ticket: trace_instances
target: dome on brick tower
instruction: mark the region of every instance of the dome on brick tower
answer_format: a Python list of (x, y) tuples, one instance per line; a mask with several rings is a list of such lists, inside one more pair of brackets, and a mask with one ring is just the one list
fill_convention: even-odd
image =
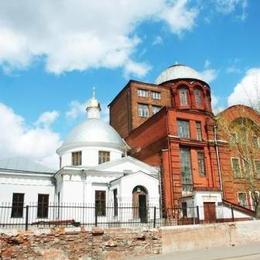
[(103, 147), (115, 149), (119, 150), (124, 152), (126, 148), (126, 144), (125, 143), (115, 129), (107, 123), (101, 120), (100, 117), (101, 108), (100, 104), (93, 94), (93, 97), (88, 101), (86, 110), (87, 112), (87, 118), (85, 121), (74, 128), (65, 139), (61, 147), (57, 151), (58, 155), (68, 150), (73, 149), (79, 147), (89, 146), (94, 147)]
[(193, 79), (202, 81), (206, 82), (203, 78), (201, 74), (189, 66), (178, 64), (171, 66), (164, 70), (157, 78), (155, 82), (158, 85), (171, 80), (182, 79)]

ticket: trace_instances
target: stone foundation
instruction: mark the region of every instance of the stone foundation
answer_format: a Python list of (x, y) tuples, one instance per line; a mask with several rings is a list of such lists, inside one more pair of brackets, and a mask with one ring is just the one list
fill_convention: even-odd
[(60, 259), (108, 260), (111, 259), (115, 260), (126, 259), (131, 256), (141, 256), (161, 253), (161, 232), (157, 229), (148, 230), (134, 229), (107, 229), (93, 228), (92, 231), (87, 231), (83, 229), (79, 230), (66, 230), (63, 228), (56, 229), (46, 232), (22, 232), (15, 234), (0, 234), (0, 259), (49, 259), (53, 260)]

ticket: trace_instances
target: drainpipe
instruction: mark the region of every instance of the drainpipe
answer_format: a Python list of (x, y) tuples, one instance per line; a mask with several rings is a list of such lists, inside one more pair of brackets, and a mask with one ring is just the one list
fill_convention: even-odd
[(221, 170), (220, 161), (219, 150), (217, 136), (217, 125), (214, 125), (214, 143), (216, 152), (217, 160), (218, 176), (219, 174), (220, 186), (221, 192), (223, 192), (222, 174)]

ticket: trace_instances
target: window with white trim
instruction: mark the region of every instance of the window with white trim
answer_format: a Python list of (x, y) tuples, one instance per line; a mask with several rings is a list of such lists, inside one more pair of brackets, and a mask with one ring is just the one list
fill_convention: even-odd
[(149, 106), (145, 104), (138, 104), (138, 115), (141, 117), (149, 117)]
[(197, 140), (202, 141), (202, 131), (201, 122), (196, 122), (197, 137)]
[(177, 120), (178, 130), (178, 135), (180, 138), (184, 138), (189, 139), (190, 137), (190, 130), (189, 121), (183, 120)]
[(149, 95), (149, 91), (147, 90), (142, 89), (138, 89), (137, 92), (138, 96), (141, 97), (148, 97)]
[(202, 91), (200, 89), (196, 89), (194, 90), (195, 102), (197, 107), (201, 107), (202, 105)]
[(186, 88), (180, 88), (178, 92), (179, 93), (180, 105), (183, 106), (187, 106), (188, 104), (188, 89)]
[(152, 91), (151, 94), (152, 99), (159, 100), (161, 99), (161, 93), (159, 92)]

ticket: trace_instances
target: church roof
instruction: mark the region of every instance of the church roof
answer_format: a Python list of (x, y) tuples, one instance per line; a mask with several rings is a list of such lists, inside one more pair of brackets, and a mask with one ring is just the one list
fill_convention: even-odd
[(56, 151), (59, 153), (66, 149), (70, 149), (83, 146), (93, 146), (97, 147), (98, 146), (111, 148), (118, 149), (122, 151), (126, 150), (126, 146), (119, 134), (116, 131), (116, 130), (107, 123), (99, 119), (92, 118), (87, 120), (74, 128), (67, 137), (61, 147)]
[(65, 139), (61, 147), (57, 149), (57, 153), (60, 154), (67, 150), (86, 146), (97, 147), (113, 148), (119, 150), (123, 152), (127, 149), (127, 145), (113, 127), (111, 126), (100, 118), (100, 113), (101, 109), (100, 104), (95, 97), (95, 93), (93, 93), (93, 97), (89, 101), (86, 108), (87, 112), (87, 120), (75, 127), (69, 134)]
[(206, 82), (203, 78), (201, 74), (192, 68), (188, 66), (180, 64), (175, 64), (177, 65), (173, 65), (164, 70), (158, 77), (155, 82), (158, 85), (171, 80), (180, 79), (193, 79), (200, 80)]
[(18, 158), (12, 158), (4, 159), (0, 160), (0, 170), (8, 170), (19, 171), (30, 172), (47, 173), (51, 174), (55, 172), (55, 170), (53, 170), (44, 166), (29, 159), (20, 157), (16, 157)]

